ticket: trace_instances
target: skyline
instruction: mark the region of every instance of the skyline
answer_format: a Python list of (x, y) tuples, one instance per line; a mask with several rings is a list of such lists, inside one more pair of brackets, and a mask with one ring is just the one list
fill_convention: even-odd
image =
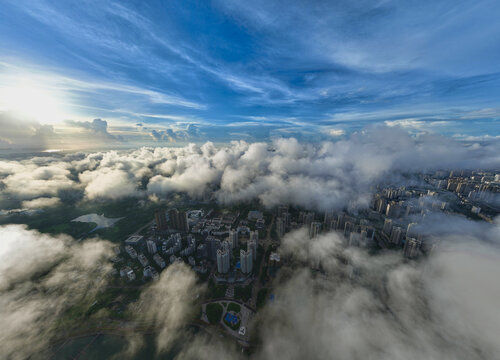
[(178, 3), (89, 2), (76, 4), (36, 1), (19, 3), (3, 0), (0, 18), (0, 123), (2, 127), (1, 148), (66, 149), (134, 147), (140, 145), (168, 145), (210, 141), (226, 143), (232, 140), (267, 141), (282, 137), (293, 137), (304, 141), (341, 139), (372, 125), (399, 126), (413, 134), (436, 133), (462, 140), (481, 141), (498, 139), (500, 61), (500, 25), (494, 20), (500, 6), (491, 0), (457, 4), (450, 1), (412, 4), (383, 1), (376, 3), (318, 2), (311, 6), (300, 3), (260, 2), (251, 6), (244, 2)]

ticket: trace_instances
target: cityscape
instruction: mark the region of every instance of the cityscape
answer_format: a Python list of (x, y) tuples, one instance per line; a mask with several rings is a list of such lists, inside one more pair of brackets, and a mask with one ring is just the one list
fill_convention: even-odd
[(431, 174), (419, 174), (421, 186), (378, 187), (368, 208), (357, 214), (340, 211), (328, 210), (324, 212), (304, 211), (282, 204), (273, 209), (255, 210), (212, 208), (179, 210), (175, 208), (155, 210), (154, 221), (136, 234), (129, 236), (115, 251), (116, 255), (112, 260), (115, 264), (115, 273), (130, 283), (141, 284), (148, 281), (158, 281), (160, 272), (175, 263), (183, 263), (191, 267), (201, 280), (208, 283), (208, 292), (201, 302), (201, 316), (192, 323), (204, 328), (210, 324), (232, 337), (243, 347), (250, 347), (252, 339), (248, 330), (251, 318), (265, 303), (274, 301), (273, 281), (282, 267), (294, 266), (293, 256), (280, 254), (280, 242), (288, 232), (303, 229), (311, 240), (325, 233), (335, 231), (342, 237), (344, 247), (360, 247), (380, 250), (389, 249), (409, 260), (428, 255), (439, 245), (422, 226), (425, 217), (437, 212), (460, 215), (492, 223), (494, 217), (500, 213), (500, 174), (492, 171), (437, 171)]
[(488, 0), (463, 1), (227, 0), (194, 1), (0, 0), (0, 360), (422, 360), (500, 360), (500, 108), (500, 1)]

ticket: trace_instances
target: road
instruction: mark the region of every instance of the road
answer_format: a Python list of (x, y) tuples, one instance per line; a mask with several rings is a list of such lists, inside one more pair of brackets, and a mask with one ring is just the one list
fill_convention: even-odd
[(274, 226), (275, 216), (273, 215), (271, 222), (267, 229), (266, 238), (262, 240), (260, 244), (264, 247), (264, 254), (261, 260), (259, 270), (256, 277), (252, 290), (252, 296), (249, 302), (250, 305), (256, 308), (256, 301), (258, 293), (264, 285), (260, 282), (262, 270), (267, 262), (265, 256), (267, 249), (273, 242), (271, 236), (272, 227)]

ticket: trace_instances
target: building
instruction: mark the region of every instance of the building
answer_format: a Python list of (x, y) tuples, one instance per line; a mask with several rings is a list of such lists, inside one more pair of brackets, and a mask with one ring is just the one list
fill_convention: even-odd
[(414, 258), (417, 256), (422, 245), (422, 241), (414, 238), (408, 238), (406, 241), (404, 248), (404, 256), (408, 258)]
[(415, 228), (417, 225), (417, 223), (409, 223), (407, 227), (406, 234), (406, 238), (416, 238), (418, 237)]
[(288, 214), (289, 208), (289, 206), (287, 205), (279, 205), (277, 211), (277, 217), (285, 218), (285, 214)]
[(311, 224), (314, 220), (315, 214), (314, 212), (309, 212), (305, 214), (304, 217), (303, 223), (309, 228)]
[(216, 260), (217, 254), (217, 250), (219, 250), (221, 246), (221, 241), (211, 236), (206, 237), (207, 255), (208, 259), (212, 260)]
[(137, 254), (136, 250), (129, 245), (126, 245), (125, 247), (125, 251), (127, 252), (130, 257), (134, 259), (137, 258)]
[(392, 228), (392, 220), (390, 219), (385, 219), (383, 227), (383, 231), (386, 235), (390, 235)]
[(145, 255), (141, 253), (141, 254), (138, 255), (138, 259), (142, 266), (146, 266), (150, 263), (149, 262)]
[(249, 211), (247, 218), (250, 221), (255, 221), (259, 220), (263, 218), (263, 215), (261, 211), (256, 210), (253, 210)]
[(238, 236), (238, 232), (234, 230), (230, 230), (229, 233), (229, 240), (232, 244), (232, 248), (238, 248), (239, 246)]
[(286, 221), (284, 218), (280, 217), (279, 216), (276, 220), (276, 231), (277, 235), (280, 239), (285, 235), (286, 231)]
[(216, 254), (217, 260), (217, 266), (218, 272), (222, 274), (226, 274), (229, 270), (230, 262), (229, 251), (221, 249), (219, 249)]
[(247, 274), (251, 273), (252, 272), (253, 264), (253, 258), (252, 251), (250, 250), (244, 251), (246, 250), (240, 250), (240, 264), (242, 273)]
[(279, 266), (280, 262), (280, 254), (276, 252), (272, 252), (269, 257), (269, 266), (273, 266), (274, 267)]
[(250, 240), (254, 240), (257, 244), (258, 243), (259, 235), (258, 231), (256, 230), (254, 231), (250, 231)]
[(257, 252), (257, 242), (254, 240), (249, 240), (247, 244), (247, 251), (250, 250), (252, 251), (252, 254), (253, 260), (256, 260)]
[(127, 277), (129, 281), (132, 281), (136, 279), (136, 276), (133, 270), (131, 268), (127, 273)]
[(155, 211), (155, 218), (156, 226), (159, 231), (164, 231), (168, 229), (168, 225), (166, 217), (166, 214), (164, 209), (159, 209)]
[(187, 213), (183, 211), (179, 211), (175, 208), (169, 210), (169, 216), (170, 226), (171, 228), (179, 231), (188, 232), (189, 230), (188, 220)]
[(311, 223), (309, 231), (309, 234), (311, 238), (315, 238), (320, 233), (321, 229), (321, 222), (320, 222), (315, 221)]
[(166, 264), (163, 258), (158, 254), (154, 254), (153, 259), (158, 266), (162, 269), (166, 267)]
[(226, 240), (224, 240), (221, 244), (221, 248), (229, 253), (229, 257), (231, 260), (232, 248), (232, 243)]
[(133, 246), (137, 246), (138, 245), (142, 242), (143, 238), (143, 236), (139, 235), (132, 235), (125, 240), (125, 244)]
[(392, 230), (390, 236), (390, 242), (396, 245), (398, 245), (401, 243), (403, 231), (401, 227), (394, 226)]
[(387, 205), (386, 212), (386, 216), (390, 217), (395, 218), (399, 217), (401, 208), (399, 204), (395, 202), (391, 202), (391, 203)]
[(207, 253), (205, 244), (199, 244), (196, 251), (196, 257), (200, 258), (204, 258), (207, 257)]
[(145, 243), (147, 244), (147, 249), (150, 254), (155, 254), (157, 251), (157, 247), (155, 242), (151, 240), (149, 240)]

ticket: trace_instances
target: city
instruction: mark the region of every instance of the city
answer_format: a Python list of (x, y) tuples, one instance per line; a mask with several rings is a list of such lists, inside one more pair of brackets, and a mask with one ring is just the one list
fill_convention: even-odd
[(363, 209), (356, 214), (330, 210), (323, 212), (305, 211), (285, 205), (280, 205), (274, 209), (252, 210), (244, 211), (248, 206), (230, 209), (206, 206), (202, 209), (156, 209), (154, 216), (154, 221), (137, 233), (125, 239), (121, 245), (115, 248), (115, 274), (128, 282), (139, 286), (145, 282), (158, 280), (160, 272), (175, 262), (185, 263), (190, 266), (200, 279), (208, 284), (208, 291), (201, 300), (200, 317), (192, 322), (203, 328), (210, 324), (232, 337), (243, 347), (251, 346), (250, 319), (266, 302), (274, 300), (273, 280), (282, 267), (294, 266), (293, 257), (280, 255), (280, 241), (288, 232), (304, 228), (311, 239), (333, 231), (342, 235), (345, 247), (364, 247), (379, 251), (385, 249), (400, 252), (401, 256), (410, 259), (428, 255), (438, 244), (421, 225), (423, 219), (435, 212), (454, 214), (483, 221), (492, 222), (493, 217), (500, 213), (500, 174), (486, 171), (437, 171), (431, 174), (418, 174), (421, 186), (377, 187), (369, 208)]
[(0, 0), (0, 360), (325, 360), (499, 360), (500, 354), (500, 147), (500, 1), (230, 0), (193, 1), (69, 0)]

